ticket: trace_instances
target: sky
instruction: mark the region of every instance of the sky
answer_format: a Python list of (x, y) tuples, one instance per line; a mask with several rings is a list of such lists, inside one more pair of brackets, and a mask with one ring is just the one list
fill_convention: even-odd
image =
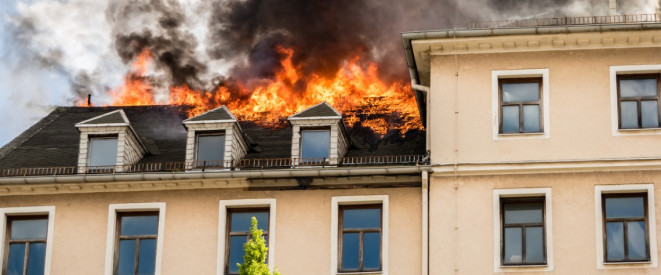
[[(570, 16), (601, 14), (605, 12), (604, 5), (608, 0), (317, 0), (95, 0), (1, 0), (0, 9), (0, 146), (3, 146), (58, 106), (73, 106), (76, 99), (85, 98), (88, 93), (93, 95), (93, 103), (101, 105), (110, 103), (108, 91), (120, 85), (130, 66), (130, 62), (144, 46), (150, 47), (159, 58), (151, 75), (165, 86), (182, 83), (207, 89), (219, 76), (243, 79), (259, 79), (271, 76), (279, 55), (273, 49), (275, 44), (283, 44), (300, 49), (298, 58), (306, 61), (310, 68), (322, 66), (335, 67), (355, 49), (362, 49), (389, 74), (408, 82), (408, 75), (399, 34), (404, 31), (439, 29), (460, 27), (471, 21), (528, 18), (532, 16), (563, 14)], [(660, 0), (626, 0), (645, 13), (653, 12)]]

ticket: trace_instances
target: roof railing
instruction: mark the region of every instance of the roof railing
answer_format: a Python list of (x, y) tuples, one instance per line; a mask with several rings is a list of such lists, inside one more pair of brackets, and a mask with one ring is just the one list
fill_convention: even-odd
[(0, 177), (44, 176), (98, 174), (137, 173), (170, 172), (216, 172), (247, 169), (275, 169), (340, 167), (380, 166), (391, 165), (422, 165), (429, 164), (429, 158), (425, 155), (396, 155), (391, 156), (372, 156), (329, 158), (275, 158), (201, 161), (185, 162), (170, 162), (140, 163), (131, 165), (111, 166), (88, 166), (66, 167), (26, 168), (14, 168), (0, 169)]
[(466, 25), (466, 29), (483, 29), (506, 28), (530, 28), (548, 26), (590, 25), (601, 24), (641, 23), (656, 23), (661, 22), (661, 17), (657, 14), (629, 14), (625, 15), (615, 15), (593, 16), (571, 17), (539, 18), (533, 18), (514, 20), (479, 21), (470, 23)]

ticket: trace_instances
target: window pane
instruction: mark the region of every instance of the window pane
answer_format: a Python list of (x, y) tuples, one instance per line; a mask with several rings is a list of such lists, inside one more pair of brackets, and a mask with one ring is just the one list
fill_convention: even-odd
[(17, 240), (40, 239), (46, 239), (47, 233), (48, 219), (34, 219), (32, 220), (12, 220), (11, 225), (11, 240)]
[(540, 109), (539, 105), (523, 105), (523, 126), (524, 132), (541, 132), (540, 123)]
[(140, 244), (138, 270), (138, 275), (150, 275), (154, 274), (155, 270), (156, 243), (156, 239), (141, 239)]
[(30, 243), (29, 257), (28, 262), (27, 275), (44, 275), (44, 269), (46, 250), (46, 243)]
[(625, 197), (623, 198), (606, 198), (605, 201), (606, 214), (606, 218), (615, 218), (644, 217), (644, 201), (643, 197)]
[(654, 100), (641, 101), (641, 110), (642, 128), (655, 128), (659, 127), (658, 101)]
[(606, 236), (607, 242), (606, 246), (607, 252), (607, 260), (613, 261), (614, 260), (624, 260), (624, 241), (623, 224), (620, 222), (607, 222), (606, 225)]
[(343, 238), (342, 249), (342, 269), (359, 269), (359, 233), (343, 233), (342, 238)]
[(638, 119), (637, 102), (633, 101), (622, 101), (620, 104), (620, 110), (621, 128), (623, 129), (638, 128)]
[(503, 207), (504, 207), (504, 213), (505, 217), (504, 219), (506, 224), (529, 223), (541, 223), (543, 220), (543, 216), (542, 212), (543, 202), (532, 202), (530, 203), (505, 203)]
[(375, 228), (381, 228), (381, 208), (372, 208), (370, 209), (347, 209), (343, 210), (343, 228), (346, 229)]
[(117, 151), (117, 138), (92, 138), (90, 141), (90, 147), (89, 166), (112, 166), (116, 165)]
[(503, 259), (505, 263), (521, 263), (523, 259), (522, 256), (522, 233), (521, 228), (505, 228), (504, 233), (504, 238), (505, 258)]
[(535, 263), (544, 262), (544, 242), (543, 227), (526, 227), (526, 263)]
[(511, 102), (534, 101), (539, 101), (539, 83), (510, 83), (506, 84), (502, 84), (502, 96), (503, 102)]
[(330, 142), (330, 130), (306, 130), (301, 133), (302, 137), (301, 152), (301, 158), (329, 158)]
[(363, 238), (364, 238), (363, 243), (363, 269), (380, 269), (380, 245), (381, 247), (380, 233), (364, 233)]
[(119, 245), (119, 254), (118, 258), (119, 258), (117, 270), (117, 275), (134, 275), (135, 253), (136, 240), (120, 240)]
[(9, 275), (23, 275), (24, 262), (25, 252), (26, 245), (21, 243), (22, 244), (9, 244), (9, 254), (7, 259), (8, 263), (7, 271)]
[(247, 236), (230, 236), (230, 246), (228, 266), (231, 273), (238, 273), (239, 267), (238, 269), (237, 263), (243, 263), (243, 259), (244, 253), (243, 246), (247, 240)]
[(629, 259), (635, 260), (638, 259), (647, 259), (646, 237), (645, 230), (645, 222), (641, 221), (636, 221), (632, 222), (627, 222), (627, 234)]
[(502, 106), (502, 115), (503, 133), (519, 133), (519, 106)]
[(218, 161), (224, 159), (225, 143), (225, 135), (202, 135), (198, 136), (197, 153), (197, 161)]
[(121, 227), (120, 232), (121, 236), (128, 236), (151, 235), (156, 235), (158, 228), (158, 215), (151, 215), (149, 216), (125, 216), (121, 217)]
[(620, 80), (620, 97), (633, 97), (656, 96), (657, 94), (657, 90), (656, 83), (657, 85), (657, 80), (653, 78), (649, 79), (632, 79)]
[(252, 217), (256, 218), (258, 222), (258, 228), (265, 231), (268, 231), (269, 220), (269, 216), (268, 212), (261, 211), (263, 212), (231, 212), (231, 232), (249, 232), (250, 230)]

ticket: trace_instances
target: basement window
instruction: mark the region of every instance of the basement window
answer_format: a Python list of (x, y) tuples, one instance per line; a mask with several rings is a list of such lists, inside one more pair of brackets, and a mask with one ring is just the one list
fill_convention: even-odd
[(88, 166), (94, 167), (111, 166), (115, 166), (117, 161), (117, 157), (118, 141), (117, 136), (107, 136), (105, 137), (91, 137), (89, 143)]
[(320, 163), (318, 164), (324, 163), (329, 158), (330, 152), (330, 129), (303, 129), (301, 132), (301, 151), (300, 155), (302, 162), (311, 164)]

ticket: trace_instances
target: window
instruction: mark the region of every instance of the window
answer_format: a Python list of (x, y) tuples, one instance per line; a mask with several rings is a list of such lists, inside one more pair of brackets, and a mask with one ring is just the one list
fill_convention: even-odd
[(544, 197), (540, 198), (502, 198), (501, 203), (502, 249), (501, 253), (502, 257), (502, 265), (535, 265), (546, 264), (545, 234), (544, 217)]
[(238, 274), (239, 269), (237, 264), (242, 263), (244, 254), (243, 245), (245, 243), (251, 238), (250, 231), (252, 217), (256, 218), (258, 222), (258, 228), (262, 230), (266, 242), (268, 245), (268, 238), (269, 234), (268, 230), (269, 226), (269, 209), (259, 208), (248, 208), (246, 209), (228, 209), (227, 220), (226, 248), (226, 257), (225, 261), (227, 264), (225, 268), (225, 274)]
[(302, 129), (301, 132), (301, 153), (300, 157), (306, 162), (323, 162), (329, 157), (330, 149), (330, 129)]
[(49, 274), (52, 246), (54, 206), (40, 206), (38, 207), (28, 207), (0, 208), (0, 241), (3, 245), (0, 248), (0, 259), (2, 259), (1, 274), (18, 275)]
[(160, 275), (163, 243), (163, 233), (165, 213), (165, 203), (159, 202), (148, 203), (110, 204), (109, 211), (106, 250), (106, 256), (105, 275), (121, 275), (148, 274)]
[(331, 251), (330, 274), (373, 272), (384, 275), (388, 275), (388, 223), (389, 203), (387, 195), (371, 195), (367, 196), (346, 196), (332, 197), (331, 222)]
[(151, 274), (155, 273), (156, 244), (158, 233), (158, 212), (128, 212), (126, 213), (118, 213), (117, 224), (117, 233), (115, 262), (116, 268), (114, 273), (118, 275)]
[(493, 189), (493, 208), (494, 240), (493, 244), (494, 272), (528, 272), (553, 271), (553, 240), (552, 197), (551, 188), (518, 188), (514, 189)]
[(654, 128), (659, 128), (659, 94), (658, 90), (659, 74), (642, 74), (640, 75), (618, 75), (617, 79), (619, 122), (619, 129), (625, 129)]
[(653, 217), (655, 217), (654, 184), (614, 184), (610, 185), (596, 185), (595, 190), (596, 246), (597, 268), (602, 269), (643, 268), (656, 268), (658, 264), (657, 254), (656, 224)]
[(35, 274), (44, 274), (45, 266), (46, 250), (48, 226), (48, 216), (11, 216), (7, 218), (7, 242), (5, 246), (7, 250), (7, 254), (3, 268), (3, 274), (30, 275)]
[(499, 79), (500, 101), (500, 133), (504, 134), (515, 133), (537, 133), (543, 131), (542, 124), (541, 102), (542, 84), (542, 78), (517, 78), (515, 79)]
[(103, 166), (115, 166), (117, 161), (118, 140), (116, 136), (110, 137), (90, 137), (89, 146), (88, 162), (88, 166), (96, 167)]
[(381, 269), (381, 205), (360, 205), (358, 206), (341, 206), (339, 220), (341, 235), (339, 239), (340, 254), (339, 258), (339, 272), (366, 271), (377, 271)]
[(267, 262), (270, 268), (274, 268), (275, 259), (276, 253), (275, 244), (276, 228), (275, 224), (276, 218), (276, 199), (244, 199), (240, 200), (220, 200), (219, 205), (218, 245), (217, 268), (216, 275), (234, 274), (238, 274), (238, 270), (237, 263), (243, 262), (243, 244), (250, 238), (249, 233), (249, 228), (251, 224), (251, 219), (254, 215), (258, 221), (258, 226), (263, 232), (268, 249)]
[(604, 254), (605, 262), (625, 262), (650, 261), (647, 223), (647, 193), (633, 193), (631, 194), (606, 194), (602, 195), (604, 238)]
[(197, 134), (196, 149), (196, 154), (197, 166), (202, 166), (206, 167), (213, 166), (222, 167), (224, 158), (225, 148), (225, 137), (224, 133), (220, 132), (216, 132), (214, 133), (201, 133)]

